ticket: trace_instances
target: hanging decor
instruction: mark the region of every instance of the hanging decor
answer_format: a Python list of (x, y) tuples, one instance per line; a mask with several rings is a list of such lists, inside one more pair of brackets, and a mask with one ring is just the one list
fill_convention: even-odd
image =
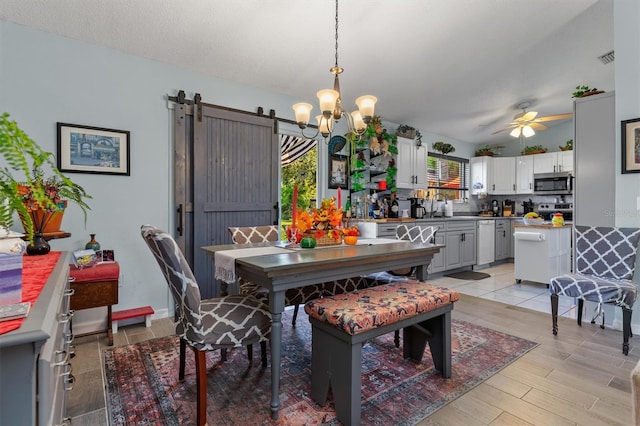
[(348, 112), (343, 109), (339, 81), (339, 75), (345, 70), (338, 65), (338, 30), (339, 26), (338, 7), (338, 0), (336, 0), (335, 27), (335, 66), (329, 69), (334, 76), (334, 85), (333, 89), (324, 89), (317, 92), (317, 96), (319, 101), (321, 114), (316, 116), (318, 127), (315, 135), (308, 136), (304, 134), (304, 130), (308, 125), (311, 115), (312, 105), (304, 102), (293, 105), (297, 123), (301, 130), (303, 137), (314, 138), (320, 133), (325, 139), (330, 138), (335, 123), (342, 118), (343, 114), (346, 118), (348, 129), (348, 133), (354, 132), (359, 135), (363, 134), (374, 115), (375, 105), (378, 99), (374, 96), (368, 95), (361, 96), (354, 101), (358, 107), (358, 111)]

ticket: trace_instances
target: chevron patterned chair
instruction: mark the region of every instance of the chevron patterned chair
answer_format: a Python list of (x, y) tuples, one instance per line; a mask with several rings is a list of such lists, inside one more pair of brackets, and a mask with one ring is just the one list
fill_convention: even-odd
[(581, 326), (584, 300), (600, 303), (614, 304), (622, 308), (623, 316), (623, 353), (627, 356), (629, 348), (629, 337), (631, 337), (631, 323), (632, 309), (637, 297), (637, 287), (632, 281), (635, 268), (636, 255), (640, 238), (640, 228), (597, 227), (575, 226), (576, 244), (575, 250), (576, 266), (574, 273), (566, 274), (555, 277), (550, 280), (550, 285), (553, 335), (557, 335), (558, 295), (578, 298), (578, 308), (577, 323)]
[[(299, 309), (299, 305), (303, 305), (308, 301), (327, 296), (332, 296), (359, 289), (367, 288), (382, 283), (376, 280), (374, 273), (370, 278), (360, 277), (356, 277), (326, 282), (287, 290), (285, 293), (285, 306), (294, 306), (294, 311), (291, 325), (295, 326)], [(279, 233), (277, 231), (277, 226), (257, 226), (253, 227), (229, 227), (228, 229), (231, 234), (233, 244), (267, 242), (274, 242), (280, 239)], [(239, 292), (242, 294), (250, 294), (261, 300), (265, 303), (268, 303), (268, 291), (264, 288), (258, 285), (240, 278), (239, 283)]]
[(195, 278), (180, 249), (171, 235), (151, 225), (142, 225), (141, 234), (155, 258), (168, 284), (176, 306), (176, 333), (180, 339), (179, 380), (184, 381), (186, 345), (194, 351), (196, 366), (197, 414), (197, 425), (206, 425), (207, 386), (206, 351), (247, 346), (249, 361), (252, 361), (252, 344), (260, 342), (262, 367), (267, 367), (266, 344), (270, 336), (271, 326), (271, 316), (267, 306), (251, 295), (239, 295), (201, 300), (199, 288)]

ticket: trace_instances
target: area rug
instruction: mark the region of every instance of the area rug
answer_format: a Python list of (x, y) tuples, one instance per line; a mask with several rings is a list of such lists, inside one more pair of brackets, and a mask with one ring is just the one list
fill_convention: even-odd
[[(465, 322), (454, 320), (452, 324), (452, 378), (445, 379), (434, 369), (430, 354), (426, 353), (421, 363), (403, 359), (401, 349), (394, 346), (392, 333), (374, 339), (364, 344), (362, 367), (362, 425), (413, 425), (482, 382), (537, 345), (533, 342)], [(332, 395), (325, 406), (319, 406), (310, 397), (311, 331), (307, 317), (302, 311), (295, 328), (291, 326), (290, 310), (283, 314), (283, 352), (280, 395), (281, 408), (278, 421), (270, 420), (270, 367), (261, 368), (258, 347), (254, 347), (254, 365), (249, 365), (245, 348), (229, 351), (227, 362), (221, 362), (219, 351), (210, 352), (207, 359), (208, 373), (207, 421), (209, 425), (337, 425)], [(174, 336), (150, 340), (142, 343), (105, 350), (105, 372), (107, 383), (107, 408), (111, 425), (167, 425), (194, 424), (196, 419), (195, 365), (192, 352), (188, 349), (185, 382), (178, 383), (179, 340)]]
[(458, 279), (467, 280), (479, 280), (490, 277), (490, 275), (485, 273), (473, 271), (463, 271), (455, 273), (447, 274), (445, 276)]

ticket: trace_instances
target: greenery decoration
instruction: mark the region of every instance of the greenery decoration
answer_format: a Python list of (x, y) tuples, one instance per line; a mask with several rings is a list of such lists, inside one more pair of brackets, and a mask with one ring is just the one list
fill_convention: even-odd
[(547, 152), (547, 149), (540, 145), (535, 145), (533, 146), (525, 146), (525, 147), (521, 152), (522, 155), (528, 155), (538, 153), (542, 153)]
[(488, 155), (491, 156), (495, 155), (494, 148), (488, 145), (484, 145), (486, 146), (482, 147), (475, 151), (475, 156), (484, 156)]
[(445, 155), (449, 154), (450, 153), (455, 152), (455, 147), (449, 143), (445, 143), (441, 141), (434, 142), (433, 149)]
[(596, 87), (592, 88), (588, 86), (584, 85), (580, 85), (576, 86), (575, 90), (572, 94), (572, 98), (579, 98), (595, 94), (604, 93), (604, 91), (598, 90)]
[[(85, 201), (92, 198), (81, 186), (74, 183), (55, 166), (53, 153), (44, 150), (20, 128), (16, 122), (10, 119), (8, 113), (3, 113), (0, 117), (0, 154), (7, 165), (0, 168), (0, 196), (5, 200), (0, 205), (0, 227), (8, 228), (13, 225), (15, 212), (21, 218), (28, 240), (32, 243), (36, 229), (32, 213), (36, 210), (41, 209), (53, 212), (63, 209), (58, 202), (65, 199), (74, 203), (83, 210), (86, 225), (86, 214), (90, 208)], [(45, 171), (51, 173), (51, 177), (45, 178)]]

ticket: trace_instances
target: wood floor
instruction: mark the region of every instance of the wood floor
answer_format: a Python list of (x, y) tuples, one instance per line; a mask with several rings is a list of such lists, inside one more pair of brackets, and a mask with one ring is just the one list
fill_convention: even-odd
[[(475, 388), (422, 421), (419, 425), (634, 425), (629, 375), (640, 358), (640, 335), (632, 338), (628, 357), (622, 354), (622, 333), (608, 328), (604, 330), (586, 320), (580, 328), (573, 319), (560, 317), (558, 337), (552, 335), (550, 314), (462, 294), (453, 311), (453, 317), (538, 342), (540, 345)], [(106, 336), (98, 335), (76, 339), (76, 356), (72, 362), (76, 385), (69, 393), (68, 413), (74, 426), (87, 425), (107, 425), (101, 352), (106, 347)], [(173, 334), (172, 324), (167, 318), (153, 322), (152, 327), (147, 329), (142, 324), (123, 327), (115, 337), (115, 345), (134, 343), (156, 337)]]

